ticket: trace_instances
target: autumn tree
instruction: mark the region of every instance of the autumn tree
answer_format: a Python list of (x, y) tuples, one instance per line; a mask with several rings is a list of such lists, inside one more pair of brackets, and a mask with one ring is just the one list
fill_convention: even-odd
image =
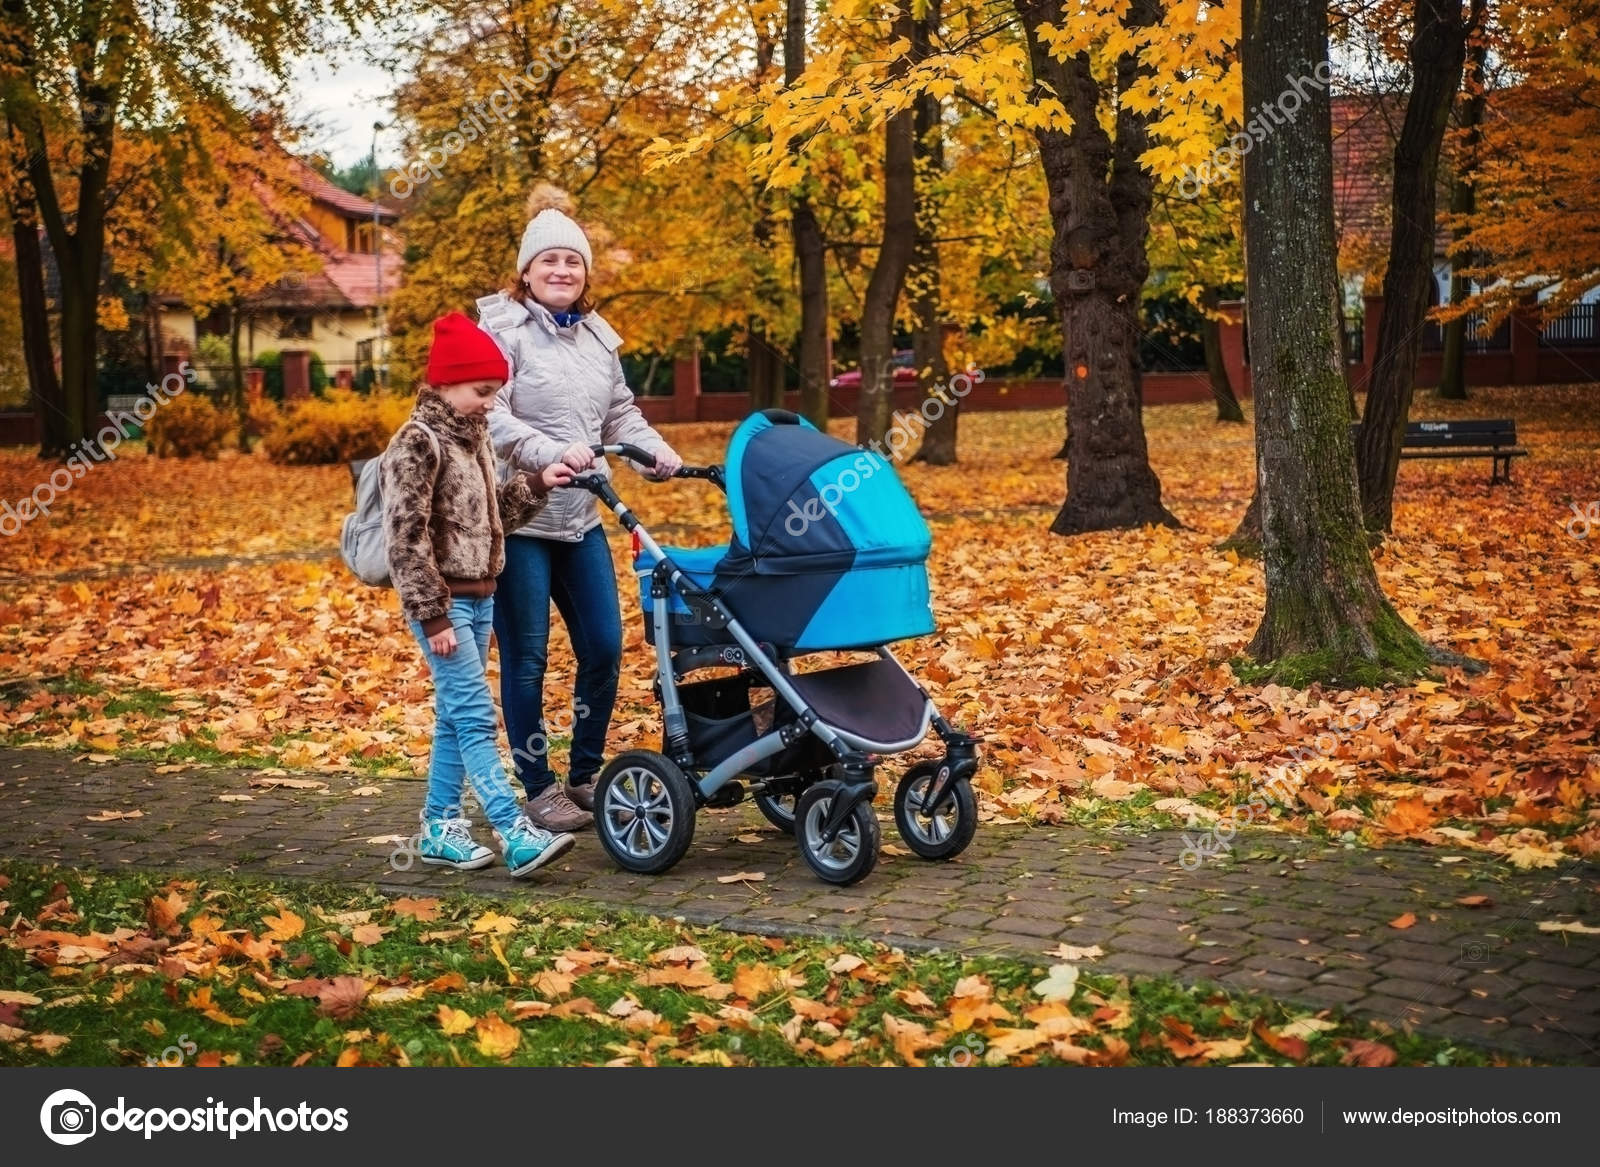
[(1407, 58), (1411, 79), (1404, 120), (1395, 146), (1389, 252), (1383, 282), (1384, 305), (1357, 444), (1359, 478), (1365, 522), (1370, 530), (1387, 530), (1392, 525), (1394, 487), (1412, 396), (1421, 336), (1433, 289), (1439, 159), (1454, 98), (1460, 84), (1468, 39), (1485, 18), (1487, 0), (1417, 0), (1411, 0)]
[[(1416, 675), (1428, 666), (1429, 651), (1386, 599), (1378, 583), (1362, 521), (1351, 438), (1336, 294), (1330, 100), (1325, 85), (1308, 85), (1294, 130), (1265, 135), (1244, 158), (1247, 306), (1252, 341), (1257, 454), (1266, 592), (1265, 615), (1247, 651), (1278, 680), (1300, 685), (1313, 678), (1375, 679), (1382, 674)], [(1278, 101), (1286, 78), (1314, 78), (1328, 67), (1327, 0), (1244, 0), (1241, 54), (1245, 105), (1253, 110)]]
[(1526, 298), (1539, 295), (1546, 317), (1565, 311), (1593, 288), (1600, 265), (1600, 215), (1596, 214), (1594, 175), (1600, 171), (1600, 78), (1594, 64), (1600, 57), (1600, 0), (1574, 0), (1557, 6), (1531, 0), (1498, 0), (1492, 54), (1506, 83), (1490, 89), (1473, 161), (1474, 206), (1455, 221), (1467, 230), (1453, 245), (1469, 259), (1463, 271), (1480, 289), (1442, 314), (1448, 318), (1480, 309), (1497, 322)]
[[(1464, 98), (1460, 104), (1458, 149), (1451, 181), (1450, 215), (1452, 236), (1451, 269), (1448, 303), (1459, 312), (1471, 293), (1471, 283), (1468, 273), (1471, 259), (1466, 239), (1469, 230), (1466, 222), (1476, 206), (1476, 171), (1486, 104), (1488, 38), (1480, 27), (1468, 47), (1463, 80)], [(1467, 395), (1465, 379), (1465, 347), (1468, 319), (1460, 313), (1443, 325), (1441, 367), (1438, 394), (1443, 399), (1464, 399)]]
[[(0, 109), (19, 169), (2, 177), (18, 250), (18, 275), (31, 385), (44, 425), (43, 453), (62, 454), (69, 443), (88, 435), (99, 415), (96, 362), (101, 284), (105, 261), (109, 181), (121, 126), (158, 123), (195, 100), (220, 100), (245, 59), (277, 83), (287, 78), (291, 61), (355, 25), (359, 8), (349, 0), (289, 0), (269, 6), (158, 2), (144, 7), (125, 0), (72, 0), (59, 6), (4, 0), (0, 28)], [(42, 258), (36, 240), (42, 228), (58, 275), (59, 380), (46, 371), (45, 356), (52, 348), (47, 318), (39, 309)], [(182, 136), (172, 137), (174, 149), (188, 148)], [(35, 241), (25, 245), (22, 236), (32, 230)]]
[[(800, 314), (799, 339), (800, 412), (817, 427), (825, 428), (828, 416), (829, 348), (829, 307), (825, 244), (813, 201), (814, 180), (809, 178), (791, 193), (789, 208), (793, 251), (797, 270)], [(807, 0), (786, 0), (785, 15), (784, 84), (793, 86), (805, 72), (807, 36)]]

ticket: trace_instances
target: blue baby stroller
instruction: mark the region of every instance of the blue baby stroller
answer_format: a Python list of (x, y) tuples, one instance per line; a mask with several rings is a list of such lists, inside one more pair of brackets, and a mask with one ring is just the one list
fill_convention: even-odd
[[(595, 829), (609, 856), (625, 870), (653, 874), (670, 869), (691, 845), (697, 808), (731, 806), (742, 800), (749, 779), (758, 808), (775, 825), (794, 834), (804, 860), (821, 879), (843, 886), (871, 872), (879, 850), (875, 770), (881, 756), (912, 750), (933, 728), (946, 747), (942, 758), (910, 767), (897, 785), (893, 809), (900, 834), (916, 855), (946, 860), (967, 848), (978, 820), (971, 781), (977, 767), (976, 739), (951, 726), (885, 645), (935, 631), (925, 564), (931, 541), (927, 524), (886, 460), (826, 435), (793, 413), (773, 409), (750, 416), (733, 432), (723, 467), (684, 467), (677, 476), (707, 479), (725, 490), (733, 535), (726, 546), (697, 549), (663, 548), (652, 539), (602, 475), (583, 475), (572, 484), (595, 493), (635, 538), (646, 638), (657, 655), (656, 695), (663, 708), (664, 749), (624, 751), (602, 770), (595, 792)], [(868, 650), (874, 659), (808, 672), (792, 667), (805, 654)], [(652, 466), (651, 455), (628, 445), (594, 448)], [(723, 675), (687, 682), (688, 674), (715, 668)]]

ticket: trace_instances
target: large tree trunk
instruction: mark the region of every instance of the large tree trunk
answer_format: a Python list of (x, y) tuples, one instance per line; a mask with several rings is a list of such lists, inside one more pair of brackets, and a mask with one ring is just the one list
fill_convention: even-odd
[(1205, 313), (1205, 320), (1202, 329), (1202, 340), (1210, 387), (1217, 401), (1217, 421), (1240, 422), (1246, 420), (1233, 388), (1222, 353), (1221, 336), (1221, 323), (1215, 314), (1218, 310), (1219, 294), (1215, 289), (1207, 288), (1202, 293), (1201, 306)]
[[(1487, 43), (1480, 31), (1468, 48), (1464, 81), (1467, 94), (1460, 117), (1464, 132), (1451, 190), (1450, 210), (1454, 216), (1470, 215), (1476, 207), (1475, 172), (1486, 102), (1484, 83)], [(1464, 367), (1467, 318), (1461, 315), (1444, 326), (1442, 362), (1438, 393), (1441, 398), (1464, 400), (1467, 395)], [(1468, 298), (1470, 287), (1465, 271), (1473, 258), (1459, 246), (1469, 229), (1458, 222), (1452, 229), (1453, 239), (1457, 246), (1452, 249), (1451, 263), (1450, 304), (1458, 306)]]
[[(1363, 528), (1348, 421), (1342, 340), (1336, 329), (1330, 100), (1325, 86), (1309, 84), (1295, 132), (1269, 135), (1244, 158), (1247, 300), (1251, 342), (1266, 596), (1264, 617), (1247, 651), (1278, 681), (1300, 686), (1316, 679), (1375, 683), (1386, 671), (1414, 676), (1428, 665), (1426, 647), (1386, 600), (1379, 586)], [(1243, 0), (1242, 55), (1246, 109), (1277, 100), (1287, 78), (1316, 77), (1315, 68), (1328, 60), (1327, 0)]]
[(24, 357), (32, 406), (39, 425), (41, 458), (64, 457), (75, 436), (69, 434), (62, 390), (55, 363), (43, 275), (43, 262), (37, 224), (27, 218), (25, 209), (12, 202), (9, 208), (16, 262)]
[(784, 357), (773, 345), (764, 321), (752, 316), (747, 319), (747, 375), (750, 412), (783, 406)]
[[(1050, 269), (1052, 292), (1062, 323), (1067, 384), (1067, 497), (1050, 530), (1058, 535), (1150, 524), (1180, 525), (1160, 501), (1160, 484), (1149, 463), (1141, 412), (1141, 377), (1138, 356), (1140, 294), (1149, 270), (1146, 248), (1153, 181), (1137, 160), (1148, 147), (1147, 117), (1119, 102), (1113, 141), (1098, 119), (1102, 95), (1087, 53), (1061, 63), (1040, 38), (1040, 26), (1060, 24), (1059, 0), (1014, 0), (1026, 31), (1036, 85), (1060, 98), (1074, 120), (1071, 132), (1036, 131), (1048, 190), (1053, 233)], [(1134, 0), (1123, 22), (1129, 28), (1148, 27), (1161, 18), (1157, 0)], [(1117, 90), (1130, 90), (1145, 67), (1127, 53), (1117, 61)]]
[(1452, 103), (1460, 84), (1467, 36), (1481, 16), (1485, 0), (1474, 0), (1471, 21), (1463, 13), (1460, 0), (1415, 0), (1408, 58), (1412, 73), (1412, 87), (1394, 157), (1390, 250), (1383, 285), (1384, 306), (1363, 419), (1357, 443), (1359, 482), (1365, 523), (1371, 530), (1386, 531), (1392, 526), (1394, 484), (1412, 396), (1422, 328), (1430, 303), (1435, 249), (1438, 161)]
[[(916, 101), (915, 150), (918, 174), (916, 214), (917, 230), (911, 280), (916, 325), (913, 336), (914, 359), (925, 404), (921, 407), (926, 427), (916, 460), (936, 465), (951, 465), (957, 462), (957, 425), (961, 400), (948, 391), (949, 366), (945, 357), (939, 247), (937, 243), (942, 199), (937, 187), (944, 173), (944, 146), (942, 130), (942, 101), (932, 93), (922, 93)], [(929, 0), (913, 41), (915, 55), (926, 56), (942, 19), (938, 0)]]
[[(801, 323), (799, 341), (800, 413), (820, 429), (826, 428), (829, 410), (828, 298), (825, 265), (825, 248), (821, 230), (804, 184), (791, 200), (791, 230), (799, 274)], [(785, 83), (793, 86), (805, 69), (807, 0), (786, 0), (785, 49)]]
[[(888, 440), (893, 412), (892, 364), (896, 310), (913, 254), (915, 237), (914, 112), (909, 108), (892, 115), (886, 123), (884, 169), (884, 220), (878, 257), (865, 293), (861, 321), (861, 385), (857, 411), (856, 444), (864, 446)], [(911, 41), (913, 25), (909, 0), (901, 0), (894, 19), (892, 39)]]

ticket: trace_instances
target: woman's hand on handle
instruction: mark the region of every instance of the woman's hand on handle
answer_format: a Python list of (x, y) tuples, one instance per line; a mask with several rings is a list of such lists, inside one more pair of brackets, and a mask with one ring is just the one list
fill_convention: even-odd
[(648, 472), (650, 477), (660, 480), (671, 479), (683, 465), (682, 458), (669, 447), (655, 454), (655, 467)]

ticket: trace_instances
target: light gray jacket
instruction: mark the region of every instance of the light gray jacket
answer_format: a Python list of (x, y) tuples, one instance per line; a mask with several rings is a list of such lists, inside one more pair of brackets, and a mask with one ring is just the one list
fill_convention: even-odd
[[(545, 307), (530, 299), (525, 305), (501, 293), (477, 299), (481, 327), (498, 341), (511, 367), (511, 378), (501, 390), (487, 420), (494, 452), (515, 469), (539, 473), (575, 441), (591, 445), (631, 443), (655, 454), (670, 447), (646, 421), (626, 383), (618, 351), (622, 339), (602, 317), (592, 311), (574, 326), (560, 327)], [(514, 534), (576, 542), (600, 522), (597, 500), (587, 490), (561, 489), (552, 492), (545, 510)], [(602, 458), (596, 462), (596, 472), (609, 477), (610, 468)]]

